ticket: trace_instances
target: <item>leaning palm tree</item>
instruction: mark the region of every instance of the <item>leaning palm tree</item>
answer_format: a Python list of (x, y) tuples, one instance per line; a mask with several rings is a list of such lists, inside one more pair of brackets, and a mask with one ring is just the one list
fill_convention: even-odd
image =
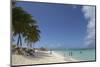
[[(30, 27), (30, 24), (35, 24), (36, 23), (36, 21), (32, 19), (32, 16), (23, 10), (21, 7), (15, 7), (12, 9), (12, 28), (14, 33), (13, 34), (14, 36), (18, 35), (18, 41), (17, 41), (17, 44), (19, 46), (20, 43), (20, 46), (22, 46), (22, 40), (21, 40), (21, 36), (25, 36), (24, 34), (26, 33), (27, 28), (29, 28)], [(26, 36), (28, 36), (26, 35)]]
[(40, 36), (39, 33), (40, 35), (40, 30), (39, 30), (37, 25), (32, 25), (30, 29), (27, 31), (26, 35), (27, 35), (25, 39), (27, 42), (27, 46), (28, 46), (32, 47), (32, 43), (33, 44), (39, 40)]

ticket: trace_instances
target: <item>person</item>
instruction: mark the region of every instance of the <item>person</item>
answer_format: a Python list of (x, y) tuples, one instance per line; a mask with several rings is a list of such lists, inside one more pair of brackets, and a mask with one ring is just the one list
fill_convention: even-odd
[(69, 55), (70, 57), (70, 53), (69, 51)]
[(71, 57), (73, 54), (71, 50), (70, 55)]
[(50, 54), (52, 54), (52, 50), (50, 48)]
[(80, 55), (82, 52), (83, 51), (80, 51)]
[(65, 58), (65, 54), (64, 52), (64, 56)]

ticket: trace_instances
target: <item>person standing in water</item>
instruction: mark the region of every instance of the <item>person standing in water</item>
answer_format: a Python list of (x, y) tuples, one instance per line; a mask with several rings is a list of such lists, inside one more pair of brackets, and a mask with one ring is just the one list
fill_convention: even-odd
[(69, 57), (70, 55), (70, 50), (69, 52)]
[(52, 54), (52, 50), (50, 48), (50, 54)]
[(83, 51), (80, 51), (80, 55), (82, 52)]
[(71, 50), (70, 54), (72, 57), (73, 54)]
[(64, 56), (65, 58), (65, 54), (64, 52)]
[(69, 56), (72, 56), (73, 54), (71, 50), (69, 53)]

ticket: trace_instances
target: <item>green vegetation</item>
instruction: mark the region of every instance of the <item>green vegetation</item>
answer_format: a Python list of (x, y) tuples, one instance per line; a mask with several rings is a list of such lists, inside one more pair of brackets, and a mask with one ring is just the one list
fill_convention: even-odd
[(12, 2), (12, 7), (13, 5), (12, 10), (12, 30), (13, 36), (18, 36), (17, 44), (18, 48), (20, 46), (22, 46), (22, 36), (28, 44), (29, 45), (30, 44), (31, 46), (33, 42), (34, 43), (38, 41), (40, 37), (40, 34), (39, 36), (40, 32), (39, 28), (35, 19), (32, 18), (34, 17), (30, 16), (32, 15), (28, 13), (21, 7), (17, 7), (15, 2)]
[(25, 40), (23, 41), (27, 43), (27, 46), (33, 47), (31, 46), (40, 39), (40, 32), (39, 28), (37, 24), (37, 22), (34, 18), (33, 20), (33, 16), (27, 12), (21, 7), (17, 7), (16, 4), (16, 3), (14, 0), (12, 3), (12, 38), (13, 42), (14, 40), (15, 35), (17, 37), (18, 35), (18, 39), (16, 44), (18, 45), (12, 45), (12, 53), (15, 54), (24, 55), (28, 56), (29, 55), (34, 56), (35, 50), (34, 49), (22, 48), (22, 38)]

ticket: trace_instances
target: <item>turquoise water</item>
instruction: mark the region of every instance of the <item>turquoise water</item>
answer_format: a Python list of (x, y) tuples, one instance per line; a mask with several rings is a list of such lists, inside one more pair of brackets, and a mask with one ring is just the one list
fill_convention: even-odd
[(70, 56), (75, 59), (81, 61), (87, 61), (96, 60), (95, 57), (95, 49), (71, 49), (67, 50), (63, 49), (64, 50), (61, 49), (57, 50), (54, 51), (66, 57), (69, 56)]

